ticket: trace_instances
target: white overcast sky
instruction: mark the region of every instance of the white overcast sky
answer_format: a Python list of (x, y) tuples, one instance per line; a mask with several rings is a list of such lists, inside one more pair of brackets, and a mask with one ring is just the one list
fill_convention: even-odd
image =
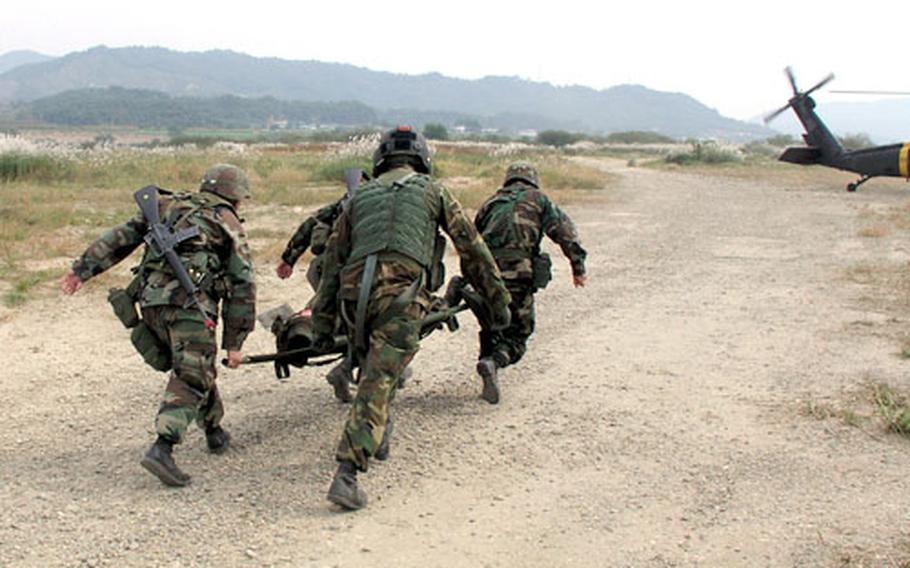
[[(833, 71), (838, 78), (828, 88), (909, 90), (906, 40), (910, 26), (910, 2), (874, 0), (842, 2), (807, 0), (760, 0), (751, 2), (696, 0), (607, 3), (575, 0), (508, 2), (465, 0), (442, 2), (323, 1), (317, 2), (162, 0), (144, 2), (117, 0), (7, 0), (0, 16), (0, 53), (25, 48), (56, 56), (102, 44), (112, 47), (137, 45), (160, 46), (182, 51), (228, 49), (263, 57), (348, 63), (376, 70), (413, 74), (436, 72), (464, 79), (503, 74), (562, 85), (578, 84), (601, 89), (630, 82), (658, 90), (685, 93), (728, 116), (745, 120), (783, 105), (791, 94), (781, 69), (793, 65), (801, 87), (808, 87)], [(819, 100), (854, 100), (858, 98), (820, 93)]]

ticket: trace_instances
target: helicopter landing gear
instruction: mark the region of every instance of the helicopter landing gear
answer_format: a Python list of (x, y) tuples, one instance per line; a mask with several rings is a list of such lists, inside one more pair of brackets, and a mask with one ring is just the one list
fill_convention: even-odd
[(863, 175), (860, 179), (855, 182), (849, 183), (846, 187), (847, 192), (855, 192), (859, 187), (861, 185), (873, 177), (869, 175)]

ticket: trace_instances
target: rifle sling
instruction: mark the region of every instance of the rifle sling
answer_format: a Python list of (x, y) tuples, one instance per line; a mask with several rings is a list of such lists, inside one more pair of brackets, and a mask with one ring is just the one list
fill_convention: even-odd
[(375, 271), (378, 259), (378, 255), (375, 253), (368, 256), (365, 261), (364, 270), (360, 284), (359, 294), (355, 314), (355, 345), (358, 352), (363, 353), (367, 353), (368, 339), (366, 336), (366, 314), (369, 297), (372, 287), (375, 275)]
[[(356, 309), (355, 330), (356, 351), (362, 355), (367, 353), (369, 345), (369, 339), (366, 328), (366, 311), (375, 274), (377, 255), (373, 254), (367, 258), (361, 283), (360, 292)], [(371, 327), (376, 328), (383, 326), (394, 317), (400, 314), (414, 301), (424, 284), (426, 276), (426, 271), (422, 271), (419, 277), (412, 282), (410, 286), (398, 295), (384, 312), (375, 318)]]

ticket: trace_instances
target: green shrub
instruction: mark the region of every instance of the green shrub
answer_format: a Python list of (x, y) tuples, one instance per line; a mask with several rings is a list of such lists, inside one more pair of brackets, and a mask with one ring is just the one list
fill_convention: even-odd
[(697, 141), (691, 141), (692, 149), (689, 151), (677, 152), (669, 154), (666, 158), (666, 162), (680, 165), (703, 164), (718, 164), (736, 162), (742, 161), (742, 157), (734, 150), (722, 147), (711, 141)]
[(540, 144), (558, 147), (562, 147), (571, 144), (580, 140), (582, 136), (578, 134), (561, 130), (545, 130), (547, 131), (542, 131), (537, 134), (536, 141)]
[(428, 123), (424, 125), (423, 133), (426, 138), (433, 140), (449, 140), (449, 134), (447, 129), (443, 124), (437, 123)]
[(617, 132), (609, 134), (605, 139), (607, 143), (626, 144), (667, 144), (676, 143), (675, 139), (655, 132), (637, 131), (627, 131), (625, 132)]

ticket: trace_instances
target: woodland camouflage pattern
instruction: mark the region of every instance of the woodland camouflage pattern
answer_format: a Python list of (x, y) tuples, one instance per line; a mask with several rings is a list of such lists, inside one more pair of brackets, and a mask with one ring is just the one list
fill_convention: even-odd
[(173, 306), (150, 306), (142, 309), (143, 320), (158, 337), (165, 341), (170, 348), (173, 362), (173, 371), (170, 375), (155, 422), (157, 434), (175, 443), (181, 443), (189, 425), (195, 420), (203, 430), (219, 426), (225, 411), (216, 384), (216, 345), (214, 331), (207, 328), (201, 314), (195, 310), (187, 310)]
[[(217, 426), (223, 413), (215, 382), (215, 355), (217, 348), (214, 333), (206, 328), (198, 310), (185, 309), (187, 294), (162, 256), (156, 255), (147, 247), (140, 264), (135, 270), (141, 283), (138, 301), (147, 323), (163, 343), (171, 347), (174, 368), (167, 387), (156, 424), (157, 433), (175, 442), (180, 442), (187, 427), (195, 419), (211, 426)], [(205, 191), (193, 194), (163, 192), (159, 201), (161, 219), (177, 219), (174, 228), (178, 230), (192, 225), (199, 227), (201, 235), (179, 244), (177, 253), (200, 289), (199, 300), (204, 311), (215, 320), (219, 299), (224, 323), (222, 343), (225, 350), (240, 350), (255, 321), (255, 286), (251, 256), (244, 229), (231, 203), (218, 195)], [(82, 281), (86, 281), (124, 259), (143, 243), (149, 226), (140, 212), (132, 219), (103, 233), (73, 264), (73, 270)]]
[(244, 171), (236, 166), (228, 164), (217, 164), (205, 172), (201, 183), (200, 190), (210, 192), (229, 200), (238, 202), (252, 197), (250, 190), (248, 177)]
[(570, 262), (573, 276), (584, 276), (586, 252), (581, 246), (574, 224), (542, 191), (528, 181), (540, 181), (535, 167), (525, 162), (519, 162), (509, 167), (506, 177), (507, 184), (501, 188), (482, 205), (475, 217), (475, 224), (494, 256), (511, 295), (510, 309), (512, 316), (509, 327), (499, 332), (481, 330), (481, 357), (493, 356), (499, 368), (517, 362), (525, 354), (527, 340), (534, 330), (535, 320), (533, 295), (536, 291), (532, 284), (533, 270), (533, 259), (540, 251), (540, 244), (544, 234), (556, 242)]
[(290, 266), (294, 266), (307, 249), (311, 249), (314, 255), (321, 255), (325, 250), (331, 230), (336, 220), (341, 213), (346, 196), (334, 203), (320, 209), (304, 221), (293, 234), (281, 256), (282, 260)]
[(540, 184), (538, 171), (531, 163), (524, 161), (520, 161), (512, 164), (507, 168), (503, 186), (507, 186), (518, 180), (522, 180), (532, 185), (536, 188), (540, 188)]
[[(419, 347), (419, 326), (430, 305), (430, 295), (422, 288), (412, 303), (394, 315), (389, 313), (391, 303), (425, 273), (426, 268), (409, 256), (392, 252), (379, 252), (374, 284), (369, 297), (367, 320), (370, 340), (369, 351), (362, 362), (358, 391), (336, 452), (337, 460), (353, 462), (361, 471), (366, 471), (369, 457), (375, 453), (383, 438), (389, 414), (389, 404), (394, 397), (401, 371), (409, 364)], [(407, 177), (417, 183), (428, 184), (439, 197), (428, 212), (442, 230), (448, 234), (461, 258), (462, 273), (491, 304), (502, 310), (511, 300), (491, 254), (457, 201), (444, 186), (429, 176), (416, 173), (409, 167), (391, 169), (360, 189), (338, 220), (327, 251), (325, 272), (313, 306), (312, 326), (315, 334), (325, 336), (332, 333), (339, 306), (345, 320), (352, 324), (365, 262), (361, 260), (348, 264), (348, 258), (356, 243), (352, 242), (352, 210), (373, 183), (388, 186)], [(376, 327), (370, 323), (380, 316), (388, 319)], [(436, 235), (430, 234), (425, 237), (432, 240)]]

